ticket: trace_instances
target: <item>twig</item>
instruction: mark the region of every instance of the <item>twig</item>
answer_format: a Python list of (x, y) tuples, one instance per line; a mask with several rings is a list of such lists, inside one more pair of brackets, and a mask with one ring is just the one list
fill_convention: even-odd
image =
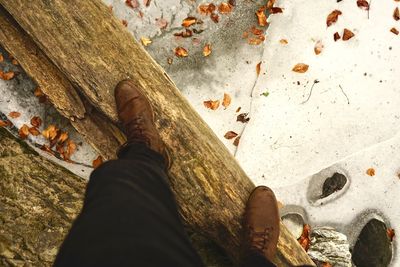
[(347, 95), (344, 91), (341, 85), (339, 85), (340, 88), (342, 92), (345, 96), (347, 100), (348, 104), (350, 104), (350, 103), (349, 99)]
[(319, 83), (319, 80), (316, 79), (316, 81), (315, 79), (311, 87), (310, 92), (306, 100), (301, 103), (302, 104), (304, 104), (309, 101), (310, 98), (315, 84)]

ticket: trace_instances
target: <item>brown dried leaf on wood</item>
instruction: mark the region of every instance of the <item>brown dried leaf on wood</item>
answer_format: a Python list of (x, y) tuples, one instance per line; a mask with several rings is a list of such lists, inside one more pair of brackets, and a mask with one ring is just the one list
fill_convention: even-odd
[(374, 176), (375, 174), (375, 169), (373, 168), (369, 168), (368, 170), (367, 168), (366, 174), (370, 176)]
[(394, 26), (393, 29), (392, 27), (390, 31), (396, 35), (399, 35), (399, 30), (397, 30)]
[(18, 118), (22, 115), (21, 114), (20, 112), (13, 111), (9, 113), (8, 116), (14, 119)]
[(393, 18), (397, 21), (399, 21), (400, 19), (400, 12), (398, 7), (396, 7), (393, 14)]
[(4, 72), (0, 70), (0, 78), (4, 80), (10, 80), (14, 78), (15, 74), (13, 71), (5, 72)]
[(29, 133), (33, 135), (33, 136), (37, 136), (40, 135), (40, 131), (35, 127), (30, 127), (29, 129)]
[(184, 31), (176, 33), (174, 33), (174, 36), (182, 37), (184, 38), (188, 38), (193, 36), (193, 32), (189, 29), (185, 29)]
[(394, 238), (395, 234), (395, 230), (392, 228), (388, 228), (387, 231), (387, 235), (390, 241), (392, 242)]
[(19, 130), (19, 135), (21, 139), (26, 139), (28, 137), (29, 133), (29, 129), (28, 125), (24, 124), (23, 125)]
[(55, 139), (57, 135), (58, 131), (58, 130), (55, 125), (49, 125), (42, 133), (42, 134), (46, 139), (50, 140), (50, 141)]
[(342, 12), (338, 10), (335, 10), (333, 11), (328, 15), (327, 20), (326, 22), (328, 27), (332, 25), (333, 23), (337, 22), (338, 18), (338, 16), (342, 14)]
[(334, 40), (335, 42), (341, 38), (341, 37), (338, 32), (335, 32), (334, 36)]
[(239, 122), (246, 123), (251, 119), (248, 117), (248, 113), (242, 113), (237, 116), (237, 121)]
[(126, 5), (132, 8), (136, 8), (139, 7), (139, 4), (137, 0), (126, 0), (125, 3)]
[(280, 43), (284, 45), (288, 44), (288, 41), (286, 39), (282, 39), (281, 38)]
[(263, 7), (259, 9), (256, 12), (256, 14), (259, 27), (260, 26), (267, 26), (268, 22), (267, 24), (267, 18), (264, 11), (264, 8)]
[(37, 127), (37, 128), (41, 126), (42, 122), (41, 118), (37, 116), (33, 116), (35, 117), (32, 117), (30, 122), (32, 126)]
[(270, 10), (271, 14), (283, 13), (281, 12), (283, 12), (282, 8), (278, 7), (272, 7)]
[(92, 165), (94, 169), (98, 168), (102, 163), (103, 165), (103, 159), (101, 155), (99, 155), (94, 161), (93, 159)]
[(184, 19), (182, 23), (182, 26), (185, 27), (189, 27), (197, 22), (197, 18), (193, 17), (188, 17)]
[(256, 66), (256, 72), (257, 76), (259, 76), (261, 69), (261, 63), (263, 62), (259, 62)]
[(231, 103), (231, 96), (229, 94), (225, 93), (224, 92), (224, 97), (222, 102), (222, 106), (226, 109)]
[(233, 144), (234, 146), (238, 146), (240, 141), (241, 136), (237, 136), (234, 141)]
[(352, 38), (353, 36), (354, 38), (354, 33), (346, 28), (344, 29), (343, 38), (342, 36), (343, 41), (346, 41)]
[(216, 6), (212, 3), (207, 3), (199, 5), (198, 9), (200, 14), (205, 15), (209, 15), (213, 13), (216, 9)]
[(362, 9), (367, 10), (369, 10), (369, 3), (365, 0), (357, 0), (357, 6)]
[(323, 45), (321, 40), (320, 40), (318, 41), (317, 41), (314, 47), (314, 51), (316, 55), (319, 55), (322, 51), (324, 47), (324, 45)]
[(238, 136), (238, 134), (232, 131), (228, 131), (224, 136), (224, 138), (229, 139), (227, 140), (232, 139)]
[(211, 109), (211, 110), (215, 110), (218, 109), (218, 108), (220, 104), (220, 100), (214, 100), (216, 101), (210, 100), (206, 101), (203, 102), (203, 103), (205, 107)]
[(175, 47), (175, 55), (178, 57), (186, 57), (188, 56), (188, 52), (185, 48), (181, 47), (177, 47), (176, 49)]
[(141, 37), (141, 41), (144, 46), (147, 46), (151, 44), (152, 43), (151, 39), (150, 39), (146, 37)]
[(297, 64), (293, 67), (292, 71), (299, 73), (303, 73), (307, 72), (308, 68), (309, 70), (309, 65), (303, 63), (299, 63)]
[(211, 46), (210, 44), (206, 44), (203, 48), (203, 56), (206, 57), (210, 55), (212, 51)]
[(169, 22), (165, 19), (163, 18), (158, 18), (157, 17), (156, 22), (157, 27), (161, 29), (165, 29), (167, 27), (168, 23)]
[(303, 230), (302, 234), (298, 240), (298, 241), (305, 251), (308, 251), (311, 242), (310, 237), (310, 233), (311, 229), (309, 225), (304, 223)]
[(219, 13), (223, 14), (227, 14), (231, 12), (233, 8), (233, 6), (231, 4), (227, 3), (221, 3), (218, 7), (218, 9)]

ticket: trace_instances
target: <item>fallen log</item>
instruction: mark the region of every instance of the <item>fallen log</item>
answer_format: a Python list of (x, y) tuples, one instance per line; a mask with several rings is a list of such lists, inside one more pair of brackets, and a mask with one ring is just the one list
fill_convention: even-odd
[[(102, 112), (101, 116), (107, 116), (110, 121), (116, 123), (117, 118), (112, 90), (119, 80), (131, 77), (141, 88), (153, 104), (157, 119), (156, 123), (162, 138), (171, 152), (173, 163), (170, 173), (170, 181), (185, 222), (191, 229), (209, 237), (221, 246), (234, 261), (238, 261), (240, 236), (240, 220), (246, 200), (254, 185), (239, 166), (234, 158), (190, 105), (163, 70), (133, 38), (110, 13), (107, 7), (99, 0), (44, 1), (0, 0), (1, 5), (5, 7), (22, 28), (12, 33), (20, 38), (26, 33), (31, 37), (22, 41), (36, 46), (38, 53), (43, 53), (49, 60), (46, 64), (53, 64), (60, 72), (53, 75), (64, 75), (78, 92), (88, 100), (94, 108)], [(279, 241), (277, 256), (274, 261), (279, 266), (294, 266), (308, 264), (313, 264), (304, 251), (283, 225)], [(26, 53), (25, 49), (16, 49), (12, 39), (3, 36), (0, 41), (15, 57), (23, 67), (29, 65), (33, 59), (21, 56)], [(96, 134), (91, 135), (87, 128), (81, 126), (80, 131), (106, 158), (110, 158), (110, 147), (101, 143)], [(41, 87), (44, 82), (42, 77), (36, 77), (34, 69), (30, 67), (27, 71)], [(113, 131), (104, 133), (102, 138), (108, 138), (117, 140), (116, 127), (112, 126)], [(101, 131), (100, 124), (105, 124), (103, 119), (92, 120), (92, 124)], [(69, 118), (72, 122), (79, 119), (77, 115), (72, 114)], [(3, 19), (2, 23), (7, 23), (17, 29), (11, 22)], [(51, 88), (47, 91), (66, 89)], [(62, 100), (52, 99), (57, 102)]]

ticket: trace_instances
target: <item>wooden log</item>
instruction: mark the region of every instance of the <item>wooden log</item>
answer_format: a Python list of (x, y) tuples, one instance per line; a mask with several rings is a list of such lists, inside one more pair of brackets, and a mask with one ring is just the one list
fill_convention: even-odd
[[(114, 122), (117, 118), (113, 94), (113, 88), (120, 79), (132, 78), (140, 87), (153, 104), (157, 119), (156, 123), (163, 139), (172, 154), (173, 164), (170, 173), (170, 180), (185, 223), (195, 230), (213, 239), (237, 262), (240, 239), (240, 221), (246, 200), (254, 185), (239, 166), (234, 158), (206, 124), (192, 108), (163, 70), (132, 37), (110, 13), (107, 7), (98, 0), (80, 1), (76, 0), (64, 1), (58, 0), (50, 1), (40, 0), (27, 2), (20, 0), (11, 1), (0, 0), (1, 4), (6, 8), (37, 45), (77, 89), (81, 94), (86, 96), (93, 106)], [(278, 247), (279, 252), (274, 262), (279, 266), (294, 266), (308, 264), (313, 265), (311, 260), (282, 224), (282, 229)]]

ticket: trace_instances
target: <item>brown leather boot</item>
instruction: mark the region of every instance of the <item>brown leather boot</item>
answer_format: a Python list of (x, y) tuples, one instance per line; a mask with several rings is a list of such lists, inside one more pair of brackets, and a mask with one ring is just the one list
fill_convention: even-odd
[(259, 186), (254, 189), (249, 198), (246, 207), (243, 224), (244, 235), (243, 246), (245, 257), (250, 254), (257, 253), (272, 261), (276, 253), (280, 229), (279, 228), (280, 220), (277, 202), (274, 194), (271, 189), (265, 186)]
[(123, 127), (123, 130), (127, 137), (127, 141), (121, 149), (127, 145), (138, 143), (145, 143), (148, 147), (164, 156), (165, 161), (165, 165), (167, 169), (170, 167), (170, 159), (165, 146), (160, 137), (154, 122), (154, 113), (148, 99), (143, 95), (138, 87), (132, 80), (126, 79), (128, 80), (123, 80), (118, 83), (115, 89), (115, 96), (118, 115)]

